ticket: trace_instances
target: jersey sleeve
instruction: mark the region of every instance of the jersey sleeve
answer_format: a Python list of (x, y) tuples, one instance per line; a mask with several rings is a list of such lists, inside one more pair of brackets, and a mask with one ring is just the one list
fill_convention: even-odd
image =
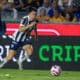
[(26, 26), (28, 23), (28, 18), (22, 18), (21, 23), (20, 21), (20, 26)]

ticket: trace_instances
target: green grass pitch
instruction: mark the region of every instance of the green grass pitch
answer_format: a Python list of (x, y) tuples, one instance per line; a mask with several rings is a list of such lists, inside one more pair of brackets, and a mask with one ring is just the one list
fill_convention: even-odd
[(20, 71), (16, 69), (0, 69), (0, 80), (80, 80), (80, 72), (74, 71), (62, 71), (61, 75), (57, 77), (55, 77), (51, 75), (49, 70), (26, 70)]

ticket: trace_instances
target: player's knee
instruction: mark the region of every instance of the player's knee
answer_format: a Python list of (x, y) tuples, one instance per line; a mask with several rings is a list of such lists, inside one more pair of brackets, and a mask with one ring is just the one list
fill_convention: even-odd
[(31, 49), (31, 46), (29, 45), (25, 45), (27, 46), (23, 46), (23, 48), (24, 50)]
[(8, 58), (7, 56), (7, 61), (13, 60), (12, 59), (12, 57), (10, 55)]
[(15, 54), (15, 51), (14, 50), (10, 50), (8, 56), (6, 57), (9, 62), (14, 56)]
[(31, 51), (33, 52), (33, 46), (30, 46)]

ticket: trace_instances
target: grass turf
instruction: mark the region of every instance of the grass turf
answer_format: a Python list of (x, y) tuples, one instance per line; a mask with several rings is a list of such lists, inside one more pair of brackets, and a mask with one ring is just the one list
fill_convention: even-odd
[(57, 77), (52, 76), (48, 70), (25, 70), (21, 71), (13, 69), (0, 69), (0, 80), (80, 80), (80, 72), (74, 71), (76, 72), (68, 71), (62, 71), (61, 75)]

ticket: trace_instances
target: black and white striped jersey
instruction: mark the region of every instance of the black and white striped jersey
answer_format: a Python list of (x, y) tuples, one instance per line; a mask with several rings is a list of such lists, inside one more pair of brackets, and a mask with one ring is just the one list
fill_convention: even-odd
[[(33, 27), (32, 27), (23, 32), (19, 32), (18, 29), (13, 35), (13, 40), (15, 40), (17, 42), (22, 42), (26, 40), (28, 37), (29, 39), (30, 33), (33, 29)], [(30, 21), (29, 16), (24, 16), (21, 21), (20, 24), (20, 26), (24, 27), (28, 24), (30, 24)]]

